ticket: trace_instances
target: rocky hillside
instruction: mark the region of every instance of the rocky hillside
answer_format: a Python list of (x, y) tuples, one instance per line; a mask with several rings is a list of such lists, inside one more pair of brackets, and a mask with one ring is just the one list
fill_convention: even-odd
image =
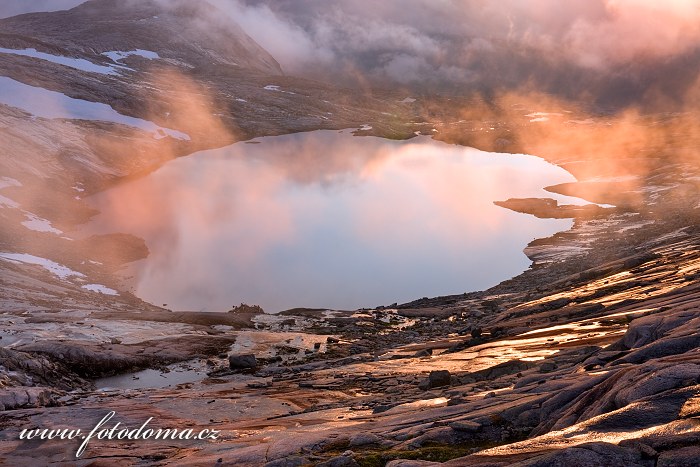
[[(0, 21), (0, 31), (4, 47), (18, 48), (31, 47), (44, 52), (71, 57), (82, 58), (98, 63), (109, 65), (112, 61), (106, 53), (114, 51), (126, 51), (141, 50), (156, 51), (162, 60), (188, 68), (203, 68), (229, 65), (273, 75), (283, 74), (279, 65), (272, 56), (255, 42), (234, 22), (221, 19), (221, 12), (205, 3), (194, 5), (190, 2), (180, 1), (165, 4), (154, 0), (139, 2), (126, 2), (115, 0), (90, 0), (75, 8), (50, 14), (39, 13), (22, 15)], [(124, 62), (137, 60), (136, 56)]]

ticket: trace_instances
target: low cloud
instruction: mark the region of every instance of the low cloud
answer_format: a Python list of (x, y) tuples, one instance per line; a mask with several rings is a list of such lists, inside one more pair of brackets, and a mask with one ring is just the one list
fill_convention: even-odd
[(617, 94), (621, 100), (637, 98), (647, 92), (649, 87), (665, 87), (653, 70), (663, 66), (665, 75), (696, 75), (696, 66), (679, 63), (700, 49), (700, 3), (696, 0), (671, 0), (662, 4), (651, 0), (575, 0), (568, 2), (553, 0), (505, 0), (500, 2), (411, 0), (398, 2), (287, 0), (265, 1), (239, 0), (215, 0), (216, 5), (277, 59), (286, 73), (354, 85), (365, 83), (410, 85), (424, 89), (439, 86), (511, 89), (528, 81), (537, 81), (543, 91), (573, 95), (579, 82), (602, 86), (597, 92), (602, 96)]

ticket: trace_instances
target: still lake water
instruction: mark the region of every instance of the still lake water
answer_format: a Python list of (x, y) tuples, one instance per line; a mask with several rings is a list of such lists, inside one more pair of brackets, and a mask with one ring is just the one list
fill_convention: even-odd
[[(493, 201), (516, 197), (554, 197), (542, 187), (575, 180), (569, 173), (534, 156), (496, 154), (438, 142), (424, 136), (405, 141), (394, 141), (373, 137), (354, 137), (346, 130), (313, 132), (258, 139), (173, 160), (145, 178), (120, 185), (89, 199), (101, 212), (87, 227), (94, 232), (126, 232), (145, 238), (151, 256), (138, 263), (136, 294), (145, 300), (177, 310), (224, 311), (241, 302), (260, 305), (269, 313), (297, 306), (343, 309), (384, 305), (418, 298), (480, 290), (525, 271), (531, 263), (522, 251), (528, 242), (570, 228), (571, 220), (540, 219), (495, 206)], [(554, 195), (569, 204), (573, 199)]]

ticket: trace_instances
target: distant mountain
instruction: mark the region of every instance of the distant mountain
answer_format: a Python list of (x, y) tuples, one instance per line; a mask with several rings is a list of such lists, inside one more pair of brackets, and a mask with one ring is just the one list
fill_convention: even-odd
[(149, 0), (137, 2), (127, 2), (120, 0), (91, 0), (70, 10), (50, 13), (32, 13), (0, 20), (0, 46), (10, 48), (35, 48), (41, 51), (84, 58), (94, 61), (110, 61), (103, 53), (115, 51), (129, 51), (137, 49), (157, 51), (161, 58), (190, 67), (204, 67), (212, 65), (230, 65), (281, 76), (282, 71), (277, 61), (230, 19), (223, 20), (220, 11), (206, 2), (190, 2), (179, 0), (166, 3)]

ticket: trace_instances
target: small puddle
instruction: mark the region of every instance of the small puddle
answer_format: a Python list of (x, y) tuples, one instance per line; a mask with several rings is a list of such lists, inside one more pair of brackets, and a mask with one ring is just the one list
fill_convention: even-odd
[(198, 381), (206, 377), (206, 368), (198, 362), (192, 362), (187, 364), (178, 364), (167, 367), (167, 370), (148, 369), (137, 372), (103, 378), (96, 380), (95, 384), (98, 389), (132, 389), (163, 388), (180, 384)]

